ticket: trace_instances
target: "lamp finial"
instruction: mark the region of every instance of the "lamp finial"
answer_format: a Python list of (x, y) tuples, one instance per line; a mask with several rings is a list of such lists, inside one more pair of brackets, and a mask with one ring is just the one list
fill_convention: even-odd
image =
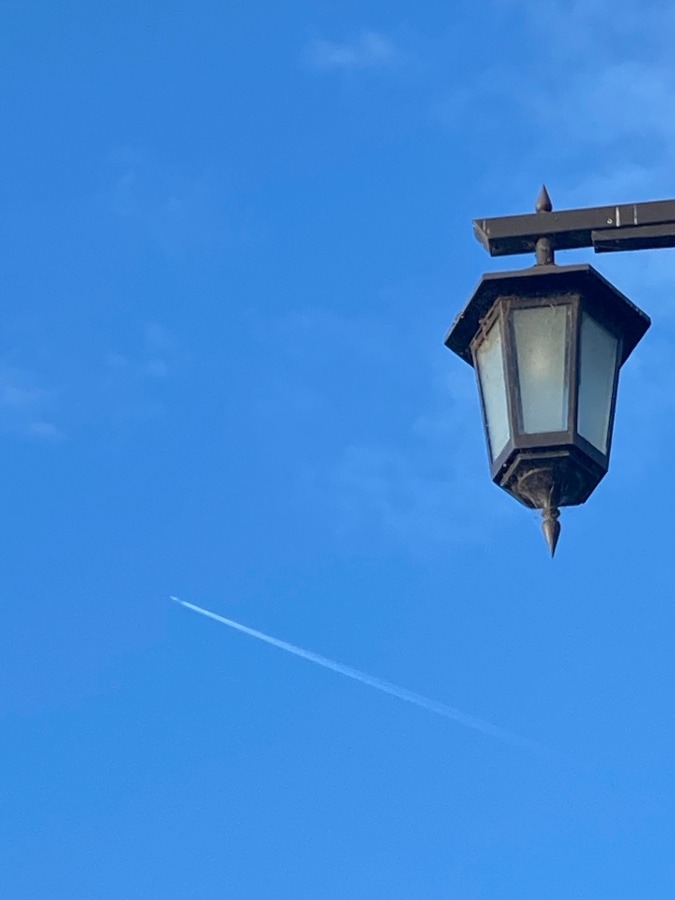
[(546, 212), (551, 212), (553, 208), (551, 199), (545, 185), (542, 185), (541, 189), (537, 198), (535, 205), (535, 210), (537, 213)]
[(543, 521), (542, 524), (542, 530), (552, 558), (554, 557), (561, 530), (561, 526), (558, 520), (561, 511), (555, 507), (549, 506), (542, 510)]

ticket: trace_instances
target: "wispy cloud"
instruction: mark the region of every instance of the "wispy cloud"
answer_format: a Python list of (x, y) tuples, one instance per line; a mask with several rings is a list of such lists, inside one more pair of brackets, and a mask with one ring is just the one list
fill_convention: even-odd
[(64, 436), (63, 432), (52, 422), (40, 421), (36, 421), (29, 423), (26, 429), (26, 434), (40, 439), (52, 441), (62, 439)]
[(39, 440), (56, 440), (63, 437), (63, 431), (51, 420), (57, 401), (57, 391), (44, 387), (37, 373), (29, 369), (17, 366), (6, 360), (0, 362), (0, 425), (4, 430)]
[[(552, 188), (554, 204), (624, 202), (672, 193), (675, 186), (675, 118), (672, 114), (672, 97), (675, 90), (675, 66), (672, 60), (672, 44), (675, 39), (675, 14), (659, 4), (634, 0), (547, 0), (535, 4), (518, 0), (490, 0), (494, 9), (509, 15), (507, 26), (528, 42), (531, 53), (494, 56), (485, 70), (433, 106), (433, 115), (455, 131), (476, 136), (478, 146), (493, 148), (492, 137), (499, 133), (502, 151), (490, 161), (503, 194), (508, 190), (521, 196), (525, 185), (535, 194), (537, 181), (546, 180)], [(509, 165), (508, 189), (504, 184), (503, 166)]]
[(102, 393), (100, 401), (114, 419), (141, 418), (157, 414), (161, 406), (158, 393), (159, 383), (170, 377), (176, 354), (175, 343), (166, 328), (158, 323), (152, 322), (144, 325), (129, 347), (112, 349), (104, 356), (104, 372), (100, 389)]
[[(282, 403), (285, 418), (298, 410), (308, 391), (312, 406), (304, 403), (306, 428), (320, 408), (323, 427), (331, 430), (330, 449), (303, 461), (298, 477), (300, 486), (332, 511), (335, 531), (346, 544), (359, 544), (365, 534), (420, 558), (447, 552), (461, 545), (488, 542), (518, 509), (490, 483), (474, 377), (467, 365), (458, 373), (440, 342), (441, 327), (430, 329), (428, 323), (408, 321), (408, 303), (403, 304), (405, 324), (390, 309), (397, 305), (387, 290), (383, 291), (391, 302), (386, 315), (348, 315), (328, 309), (306, 308), (279, 317), (272, 329), (258, 330), (262, 337), (273, 332), (276, 350), (281, 346), (286, 360), (281, 378), (291, 380), (288, 391), (267, 393), (267, 402)], [(380, 423), (379, 407), (393, 402), (396, 407), (416, 410), (409, 418), (399, 414), (386, 430), (369, 422), (369, 408)], [(408, 376), (401, 378), (400, 389), (392, 386), (390, 373), (400, 373), (403, 359)], [(332, 374), (329, 388), (320, 374), (328, 367)], [(402, 291), (426, 292), (417, 284)]]
[(488, 542), (514, 513), (512, 506), (501, 498), (490, 482), (473, 381), (468, 370), (465, 378), (451, 378), (446, 374), (431, 379), (431, 394), (426, 411), (415, 419), (397, 441), (349, 444), (336, 464), (332, 476), (333, 500), (338, 511), (340, 530), (357, 534), (378, 531), (417, 556), (449, 551), (461, 544)]
[(106, 357), (106, 366), (111, 373), (130, 375), (135, 378), (143, 378), (162, 379), (168, 376), (170, 372), (170, 360), (173, 350), (173, 341), (165, 328), (157, 323), (146, 323), (142, 331), (142, 336), (136, 347), (124, 353), (117, 351), (109, 352)]
[(305, 49), (304, 60), (309, 67), (317, 71), (373, 69), (391, 67), (401, 62), (404, 55), (391, 38), (381, 33), (373, 31), (363, 31), (350, 41), (338, 42), (315, 38)]
[(170, 599), (197, 613), (265, 643), (363, 684), (469, 728), (474, 729), (499, 740), (537, 752), (545, 751), (544, 747), (519, 735), (440, 702), (349, 666), (242, 624), (171, 595)]
[(228, 230), (219, 205), (216, 186), (204, 175), (186, 172), (151, 158), (132, 148), (126, 148), (111, 154), (111, 162), (117, 171), (111, 190), (110, 202), (113, 212), (128, 221), (139, 234), (159, 246), (167, 256), (176, 259), (192, 258), (220, 249), (226, 241)]

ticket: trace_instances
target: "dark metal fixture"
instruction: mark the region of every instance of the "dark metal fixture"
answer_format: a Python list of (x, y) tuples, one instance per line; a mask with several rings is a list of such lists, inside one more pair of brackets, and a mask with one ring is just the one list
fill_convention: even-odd
[[(675, 247), (675, 200), (657, 201), (554, 212), (545, 186), (541, 191), (533, 214), (474, 220), (473, 226), (476, 237), (492, 257), (533, 252), (538, 240), (544, 236), (550, 241), (553, 250), (593, 247), (596, 252)], [(545, 220), (545, 234), (542, 233), (542, 213), (546, 213)]]
[(608, 470), (619, 370), (650, 326), (650, 318), (588, 264), (557, 266), (554, 261), (554, 250), (590, 246), (599, 251), (675, 246), (675, 200), (553, 213), (548, 192), (542, 187), (535, 214), (474, 221), (475, 234), (492, 256), (535, 251), (537, 263), (529, 269), (485, 274), (446, 337), (445, 344), (476, 370), (493, 481), (523, 504), (543, 511), (542, 529), (552, 556), (560, 534), (559, 507), (584, 503)]

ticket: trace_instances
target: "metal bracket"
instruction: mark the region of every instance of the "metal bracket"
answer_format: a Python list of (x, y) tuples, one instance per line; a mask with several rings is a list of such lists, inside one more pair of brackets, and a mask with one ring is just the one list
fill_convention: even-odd
[[(546, 189), (542, 188), (536, 207), (537, 211), (533, 214), (474, 220), (473, 225), (475, 236), (491, 256), (500, 256), (536, 252), (538, 243), (543, 238), (551, 254), (556, 250), (591, 247), (597, 252), (606, 252), (675, 247), (675, 199), (611, 206), (577, 209), (554, 212)], [(540, 242), (538, 256), (543, 252)]]

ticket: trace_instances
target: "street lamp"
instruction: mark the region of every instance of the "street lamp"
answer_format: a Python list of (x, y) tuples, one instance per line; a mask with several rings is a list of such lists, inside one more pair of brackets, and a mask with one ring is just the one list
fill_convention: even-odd
[(493, 256), (535, 250), (537, 262), (531, 269), (484, 274), (468, 303), (451, 328), (444, 343), (476, 370), (492, 478), (494, 482), (528, 507), (542, 510), (542, 529), (552, 556), (560, 535), (559, 508), (584, 503), (608, 470), (619, 370), (650, 326), (650, 318), (588, 264), (559, 266), (554, 263), (554, 250), (593, 245), (597, 251), (675, 246), (675, 201), (554, 213), (545, 187), (539, 196), (535, 214), (474, 222), (475, 234)]

